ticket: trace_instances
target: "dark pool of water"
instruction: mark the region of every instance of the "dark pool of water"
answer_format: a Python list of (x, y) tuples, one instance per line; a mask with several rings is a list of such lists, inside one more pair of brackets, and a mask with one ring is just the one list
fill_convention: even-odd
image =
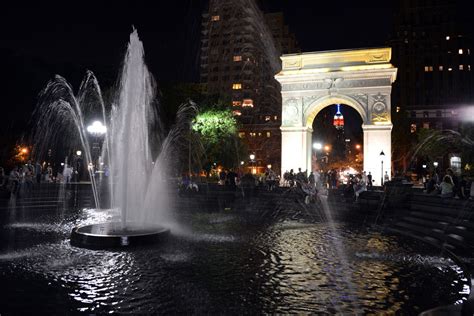
[(17, 313), (67, 313), (74, 312), (99, 313), (241, 314), (274, 313), (344, 313), (399, 312), (412, 314), (443, 304), (460, 302), (469, 295), (468, 281), (459, 267), (453, 261), (439, 255), (439, 251), (414, 241), (385, 235), (354, 224), (336, 223), (334, 231), (327, 223), (302, 223), (294, 220), (275, 223), (258, 221), (250, 215), (242, 215), (235, 211), (210, 214), (188, 214), (182, 217), (183, 227), (173, 229), (171, 240), (161, 245), (124, 251), (101, 251), (76, 248), (69, 245), (69, 234), (73, 226), (107, 219), (107, 213), (90, 210), (9, 209), (0, 209), (0, 314)]

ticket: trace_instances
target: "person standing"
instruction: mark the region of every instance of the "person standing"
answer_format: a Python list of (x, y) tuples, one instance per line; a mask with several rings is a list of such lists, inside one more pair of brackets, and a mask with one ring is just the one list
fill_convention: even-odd
[(372, 176), (372, 175), (370, 171), (369, 172), (367, 175), (367, 187), (370, 188), (372, 187), (372, 181), (373, 183)]
[(36, 180), (37, 184), (40, 184), (41, 183), (42, 169), (42, 168), (39, 162), (37, 161), (35, 165), (35, 172)]

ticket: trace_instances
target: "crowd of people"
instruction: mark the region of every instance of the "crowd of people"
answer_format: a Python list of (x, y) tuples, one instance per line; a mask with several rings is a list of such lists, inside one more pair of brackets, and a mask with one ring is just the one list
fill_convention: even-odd
[(429, 176), (426, 179), (424, 184), (426, 193), (434, 195), (439, 195), (443, 198), (452, 198), (466, 199), (474, 196), (474, 185), (473, 181), (469, 179), (466, 175), (459, 176), (455, 174), (451, 168), (448, 168), (442, 176), (437, 169), (433, 170)]
[(43, 170), (42, 166), (38, 162), (34, 164), (29, 160), (26, 164), (18, 166), (13, 167), (13, 168), (8, 175), (2, 166), (0, 169), (0, 190), (11, 193), (14, 195), (18, 195), (21, 190), (24, 195), (30, 195), (35, 184), (39, 184), (42, 180)]
[(11, 169), (9, 173), (2, 167), (0, 167), (0, 192), (14, 196), (30, 196), (35, 185), (39, 185), (42, 183), (70, 183), (77, 173), (74, 171), (73, 167), (66, 164), (59, 170), (55, 172), (50, 164), (40, 164), (39, 162), (33, 163), (30, 159), (26, 164), (15, 166)]

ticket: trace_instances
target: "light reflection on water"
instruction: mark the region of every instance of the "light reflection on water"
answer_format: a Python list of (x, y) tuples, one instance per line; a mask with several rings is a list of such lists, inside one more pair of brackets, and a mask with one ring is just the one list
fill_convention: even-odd
[[(6, 293), (2, 299), (11, 303), (8, 311), (24, 312), (29, 311), (24, 302), (42, 310), (60, 313), (76, 311), (99, 313), (232, 313), (340, 313), (397, 312), (416, 313), (443, 303), (460, 302), (469, 295), (468, 281), (458, 266), (424, 246), (349, 225), (337, 224), (337, 234), (324, 223), (312, 224), (290, 221), (269, 225), (248, 225), (253, 219), (246, 221), (236, 215), (212, 214), (192, 214), (194, 224), (174, 235), (168, 243), (152, 247), (121, 251), (87, 250), (70, 246), (68, 233), (76, 225), (108, 220), (115, 217), (114, 210), (83, 210), (75, 216), (66, 216), (67, 221), (59, 225), (45, 222), (56, 223), (56, 214), (40, 218), (42, 222), (35, 222), (35, 217), (25, 218), (26, 222), (3, 223), (6, 238), (21, 238), (21, 242), (1, 239), (0, 243), (15, 245), (0, 254), (0, 282), (8, 287), (15, 285), (23, 288), (23, 292)], [(341, 264), (339, 254), (342, 250), (346, 255), (346, 264)], [(428, 298), (423, 291), (431, 291)], [(338, 244), (342, 249), (334, 249)]]

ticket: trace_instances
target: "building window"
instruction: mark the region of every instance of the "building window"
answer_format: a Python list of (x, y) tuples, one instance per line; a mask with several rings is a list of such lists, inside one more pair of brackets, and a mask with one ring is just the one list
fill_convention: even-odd
[(411, 124), (410, 127), (410, 131), (411, 133), (415, 133), (417, 129), (417, 125), (415, 124)]
[(425, 71), (426, 72), (432, 72), (433, 70), (433, 66), (426, 66), (424, 67)]
[(240, 101), (232, 101), (232, 105), (237, 107), (242, 105), (242, 102)]
[(463, 53), (463, 49), (459, 49), (458, 51), (459, 55), (462, 55)]
[(428, 122), (424, 122), (423, 125), (423, 129), (429, 129), (429, 123)]
[(245, 132), (239, 132), (238, 134), (239, 138), (244, 138), (246, 134)]
[(266, 132), (266, 137), (269, 138), (271, 137), (271, 132)]
[(451, 73), (452, 69), (451, 67), (447, 69), (449, 70), (447, 71), (450, 71)]
[(251, 99), (244, 99), (243, 102), (242, 106), (245, 107), (249, 107), (253, 108), (254, 107), (253, 102), (253, 100)]
[(471, 71), (471, 65), (468, 65), (468, 71)]
[(443, 71), (443, 66), (441, 64), (439, 67), (439, 71)]
[(233, 91), (234, 90), (238, 90), (242, 89), (242, 84), (238, 83), (234, 83), (232, 86)]
[(396, 112), (399, 113), (400, 112), (400, 108), (398, 105), (396, 108)]
[(241, 116), (242, 115), (241, 111), (237, 110), (234, 110), (233, 113), (234, 116)]
[(278, 120), (278, 116), (274, 116), (274, 120), (277, 121)]
[(450, 158), (450, 167), (456, 171), (460, 170), (461, 168), (461, 158), (457, 156), (454, 156)]
[(430, 117), (429, 116), (429, 112), (428, 111), (424, 111), (423, 113), (423, 117), (426, 118)]
[(256, 133), (255, 132), (251, 132), (248, 134), (252, 137), (256, 137)]
[(265, 121), (267, 122), (271, 120), (271, 116), (265, 116)]
[(464, 70), (464, 66), (463, 65), (459, 65), (459, 70), (462, 70), (460, 71)]
[(220, 20), (220, 16), (219, 15), (215, 15), (211, 17), (211, 21), (219, 21)]
[(446, 40), (450, 40), (450, 36), (446, 36)]
[(258, 134), (259, 137), (263, 135), (262, 134), (260, 131)]
[(242, 61), (242, 56), (240, 55), (236, 55), (234, 56), (233, 57), (233, 61), (236, 62)]

